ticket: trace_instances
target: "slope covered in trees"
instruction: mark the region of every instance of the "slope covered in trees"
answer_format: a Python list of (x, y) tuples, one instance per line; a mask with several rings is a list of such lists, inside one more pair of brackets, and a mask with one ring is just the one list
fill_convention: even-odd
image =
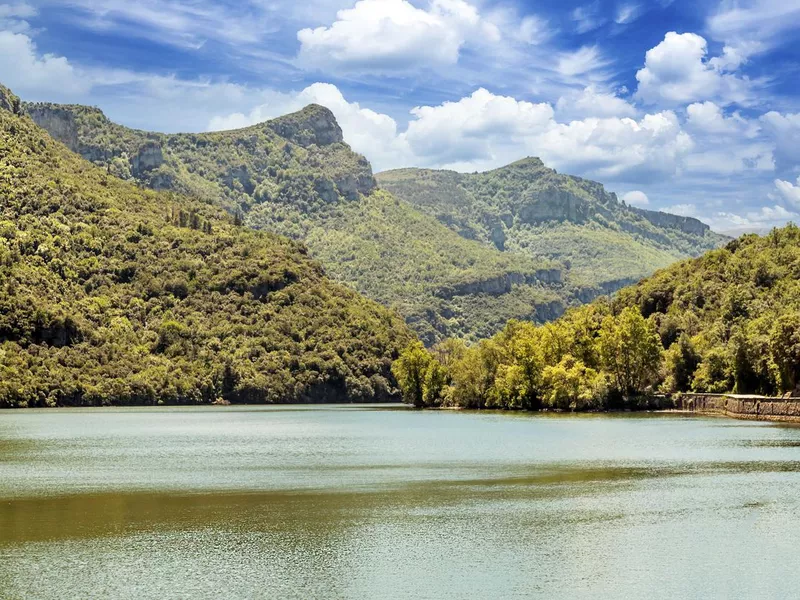
[(240, 227), (220, 208), (177, 195), (144, 190), (112, 176), (56, 143), (24, 114), (17, 98), (0, 86), (0, 407), (68, 405), (236, 402), (307, 402), (384, 400), (396, 396), (396, 384), (389, 370), (394, 357), (414, 337), (397, 314), (329, 279), (301, 245), (285, 238)]
[(540, 259), (546, 259), (569, 265), (569, 279), (573, 285), (611, 290), (644, 277), (678, 260), (695, 256), (720, 245), (726, 238), (710, 231), (708, 227), (695, 219), (628, 207), (596, 182), (558, 173), (546, 167), (539, 159), (529, 158), (486, 173), (463, 174), (455, 172), (420, 169), (403, 169), (377, 174), (377, 180), (381, 186), (465, 237), (509, 253)]
[(407, 400), (419, 406), (455, 405), (464, 407), (594, 409), (639, 405), (649, 392), (729, 392), (774, 395), (794, 391), (800, 383), (800, 228), (790, 225), (762, 237), (747, 235), (697, 259), (681, 262), (619, 292), (613, 300), (604, 299), (573, 310), (555, 322), (538, 327), (530, 323), (510, 322), (499, 335), (471, 347), (450, 339), (428, 351), (417, 345), (408, 347), (393, 367)]
[(424, 212), (377, 189), (369, 163), (343, 142), (342, 133), (330, 110), (317, 106), (239, 131), (169, 135), (132, 130), (109, 121), (98, 109), (73, 105), (25, 104), (25, 111), (39, 124), (74, 151), (106, 169), (108, 173), (147, 187), (186, 193), (222, 206), (250, 226), (302, 240), (324, 265), (328, 274), (370, 297), (397, 309), (428, 344), (450, 335), (477, 339), (496, 333), (509, 318), (548, 320), (562, 313), (565, 306), (577, 300), (575, 292), (563, 285), (563, 265), (550, 260), (510, 254), (458, 235)]

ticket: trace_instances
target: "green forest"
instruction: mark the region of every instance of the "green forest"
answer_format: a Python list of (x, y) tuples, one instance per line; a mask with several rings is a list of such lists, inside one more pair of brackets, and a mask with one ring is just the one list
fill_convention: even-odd
[(467, 174), (450, 171), (423, 169), (401, 169), (378, 174), (377, 179), (381, 186), (465, 237), (502, 250), (506, 253), (553, 261), (568, 266), (571, 285), (580, 288), (604, 287), (613, 289), (616, 282), (632, 282), (684, 258), (695, 257), (722, 244), (726, 239), (694, 219), (628, 207), (599, 183), (574, 176), (561, 174), (547, 167), (537, 158), (528, 158), (488, 172)]
[(471, 408), (593, 410), (646, 407), (655, 393), (701, 392), (776, 395), (795, 390), (800, 382), (800, 227), (790, 225), (763, 236), (747, 235), (697, 259), (680, 262), (618, 293), (613, 299), (603, 299), (568, 312), (562, 319), (541, 326), (512, 320), (498, 335), (470, 347), (458, 340), (447, 340), (426, 351), (418, 342), (410, 345), (392, 367), (407, 401), (419, 407), (448, 406)]
[(300, 242), (239, 226), (236, 218), (214, 205), (175, 194), (141, 189), (88, 162), (54, 141), (24, 114), (18, 98), (0, 86), (0, 364), (0, 407), (124, 404), (186, 404), (220, 402), (342, 402), (388, 400), (399, 396), (390, 368), (394, 358), (414, 337), (398, 314), (329, 279)]
[(427, 346), (452, 336), (475, 342), (497, 333), (510, 318), (544, 323), (562, 314), (567, 309), (617, 289), (674, 262), (717, 246), (724, 240), (696, 221), (664, 214), (665, 223), (653, 222), (620, 203), (598, 183), (555, 173), (536, 159), (524, 160), (488, 173), (471, 175), (413, 169), (383, 173), (374, 178), (369, 162), (349, 148), (331, 111), (319, 105), (257, 125), (233, 131), (168, 135), (130, 129), (110, 121), (99, 109), (81, 106), (35, 103), (23, 107), (35, 121), (76, 152), (115, 175), (146, 187), (187, 194), (221, 206), (241, 219), (245, 225), (302, 241), (331, 277), (398, 311)]
[[(111, 123), (96, 109), (25, 104), (0, 87), (0, 407), (131, 404), (338, 402), (403, 399), (419, 407), (587, 410), (648, 407), (654, 395), (687, 392), (729, 392), (777, 395), (796, 389), (800, 380), (800, 231), (794, 224), (761, 237), (750, 234), (696, 258), (675, 263), (609, 297), (566, 310), (660, 265), (716, 247), (724, 240), (695, 220), (629, 208), (594, 182), (557, 174), (532, 158), (483, 175), (411, 170), (382, 174), (378, 179), (396, 193), (377, 189), (368, 162), (348, 148), (330, 111), (317, 106), (243, 131), (169, 136), (133, 131)], [(44, 126), (61, 127), (58, 144), (34, 120)]]

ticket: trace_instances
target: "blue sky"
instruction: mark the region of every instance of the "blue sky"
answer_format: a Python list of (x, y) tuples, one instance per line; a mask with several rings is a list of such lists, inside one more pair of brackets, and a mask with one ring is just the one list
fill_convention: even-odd
[(335, 111), (349, 143), (369, 158), (377, 170), (408, 166), (484, 171), (532, 154), (560, 171), (596, 179), (634, 204), (699, 217), (723, 232), (758, 231), (792, 220), (800, 221), (800, 0), (596, 1), (395, 0), (59, 0), (0, 0), (0, 80), (26, 99), (99, 105), (113, 120), (135, 127), (164, 131), (201, 131), (244, 126), (319, 102)]

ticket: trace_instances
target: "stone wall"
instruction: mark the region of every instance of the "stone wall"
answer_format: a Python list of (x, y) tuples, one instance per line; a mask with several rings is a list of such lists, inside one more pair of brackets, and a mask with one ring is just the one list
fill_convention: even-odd
[(683, 394), (675, 398), (676, 409), (705, 414), (716, 414), (743, 419), (800, 422), (800, 398), (776, 398), (756, 396), (714, 394)]

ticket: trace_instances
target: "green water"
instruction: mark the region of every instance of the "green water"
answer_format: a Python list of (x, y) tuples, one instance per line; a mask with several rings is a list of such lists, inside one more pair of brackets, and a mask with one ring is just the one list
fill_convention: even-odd
[(0, 413), (0, 598), (119, 598), (154, 599), (183, 598), (791, 598), (800, 595), (800, 428), (681, 415), (559, 416), (457, 413), (345, 407), (281, 408), (227, 408), (10, 411)]

